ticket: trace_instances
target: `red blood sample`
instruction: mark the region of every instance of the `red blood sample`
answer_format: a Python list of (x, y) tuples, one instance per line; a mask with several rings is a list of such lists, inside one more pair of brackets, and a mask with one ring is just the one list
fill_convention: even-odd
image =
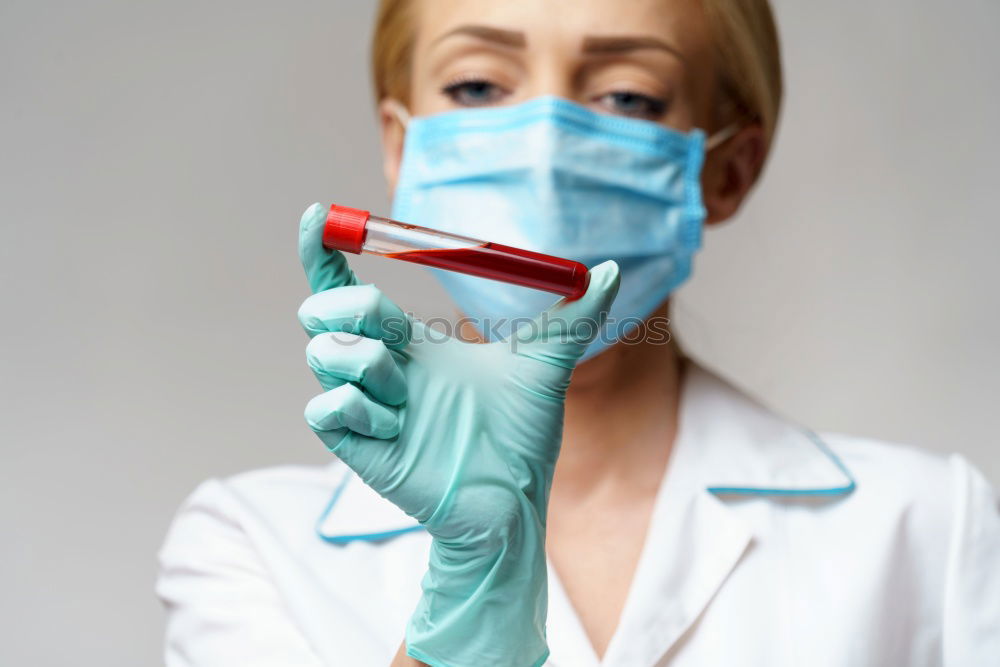
[(455, 249), (439, 249), (415, 250), (386, 254), (386, 256), (424, 265), (468, 274), (559, 294), (573, 301), (585, 293), (589, 282), (589, 274), (586, 266), (578, 262), (490, 242), (479, 245)]

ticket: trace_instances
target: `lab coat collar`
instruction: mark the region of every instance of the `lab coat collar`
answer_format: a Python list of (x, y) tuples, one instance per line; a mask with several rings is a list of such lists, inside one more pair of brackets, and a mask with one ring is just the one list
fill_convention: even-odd
[(356, 474), (341, 462), (337, 461), (333, 465), (338, 481), (332, 496), (316, 521), (316, 533), (323, 540), (332, 544), (345, 544), (356, 540), (375, 541), (387, 540), (405, 533), (424, 529), (419, 523), (390, 502), (380, 496), (358, 478)]
[(779, 416), (713, 373), (689, 360), (685, 365), (675, 452), (684, 450), (681, 455), (690, 457), (691, 471), (705, 489), (719, 496), (745, 495), (768, 496), (839, 496), (852, 492), (857, 486), (850, 472), (825, 443), (814, 433)]
[[(684, 363), (677, 438), (671, 460), (670, 469), (683, 465), (685, 470), (684, 487), (693, 484), (720, 498), (739, 496), (799, 497), (844, 495), (854, 490), (855, 483), (849, 471), (816, 435), (779, 417), (711, 372), (691, 361)], [(422, 528), (417, 522), (368, 487), (341, 463), (337, 462), (339, 481), (330, 501), (320, 514), (316, 526), (317, 534), (329, 543), (340, 544), (355, 540), (380, 541)]]

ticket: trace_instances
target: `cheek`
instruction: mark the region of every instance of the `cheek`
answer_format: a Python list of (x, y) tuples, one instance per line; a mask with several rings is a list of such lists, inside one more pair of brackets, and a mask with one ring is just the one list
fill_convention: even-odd
[(708, 133), (713, 129), (713, 107), (714, 101), (712, 93), (714, 86), (711, 71), (707, 74), (700, 73), (696, 62), (691, 62), (685, 69), (684, 75), (680, 77), (670, 107), (663, 120), (669, 127), (686, 132), (697, 128), (704, 130)]
[(718, 77), (714, 65), (709, 61), (702, 66), (697, 77), (692, 81), (690, 93), (693, 101), (693, 120), (696, 126), (704, 130), (709, 134), (713, 131), (721, 129), (717, 127), (718, 119), (719, 92)]
[(670, 108), (663, 118), (663, 122), (669, 127), (686, 133), (696, 127), (694, 109), (691, 101), (684, 95), (678, 95), (671, 104)]

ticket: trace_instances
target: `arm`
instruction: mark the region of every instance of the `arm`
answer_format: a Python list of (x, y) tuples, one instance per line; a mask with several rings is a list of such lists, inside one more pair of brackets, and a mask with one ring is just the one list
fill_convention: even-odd
[(165, 662), (169, 667), (216, 665), (320, 667), (323, 663), (286, 611), (286, 607), (254, 548), (227, 508), (229, 497), (222, 483), (211, 479), (199, 487), (180, 510), (161, 549), (157, 592), (167, 611)]
[(391, 667), (427, 667), (425, 664), (411, 657), (406, 654), (406, 645), (404, 640), (401, 644), (390, 666)]
[(994, 663), (1000, 654), (1000, 562), (1000, 509), (995, 492), (979, 472), (959, 456), (953, 456), (952, 463), (955, 496), (945, 597), (943, 642), (944, 662), (945, 667)]
[(317, 204), (305, 211), (300, 224), (299, 252), (312, 292), (297, 313), (310, 340), (306, 348), (307, 361), (324, 391), (306, 405), (305, 419), (322, 442), (376, 492), (419, 522), (433, 538), (421, 597), (406, 629), (406, 653), (430, 665), (542, 665), (549, 654), (544, 632), (547, 608), (544, 539), (548, 494), (561, 441), (565, 395), (574, 366), (598, 332), (619, 286), (619, 269), (613, 261), (592, 268), (587, 292), (577, 300), (558, 302), (535, 321), (521, 325), (508, 341), (480, 346), (431, 334), (426, 324), (413, 320), (373, 285), (360, 284), (339, 252), (326, 251), (322, 243), (326, 217), (325, 208)]

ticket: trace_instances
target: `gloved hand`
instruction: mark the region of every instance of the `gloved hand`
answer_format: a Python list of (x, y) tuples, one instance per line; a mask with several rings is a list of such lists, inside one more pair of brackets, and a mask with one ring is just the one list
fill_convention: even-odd
[(374, 286), (359, 283), (341, 253), (324, 249), (321, 242), (326, 210), (317, 203), (304, 212), (300, 226), (299, 252), (313, 293), (299, 309), (299, 320), (312, 338), (307, 347), (307, 361), (325, 390), (306, 405), (305, 419), (322, 441), (369, 486), (421, 523), (433, 537), (428, 570), (422, 582), (423, 594), (406, 632), (407, 654), (432, 666), (541, 665), (549, 656), (545, 636), (547, 590), (544, 539), (548, 495), (560, 446), (565, 395), (575, 363), (603, 322), (620, 282), (617, 265), (610, 261), (592, 269), (588, 292), (576, 301), (554, 306), (541, 326), (522, 326), (508, 342), (477, 345), (443, 337), (408, 318)]

